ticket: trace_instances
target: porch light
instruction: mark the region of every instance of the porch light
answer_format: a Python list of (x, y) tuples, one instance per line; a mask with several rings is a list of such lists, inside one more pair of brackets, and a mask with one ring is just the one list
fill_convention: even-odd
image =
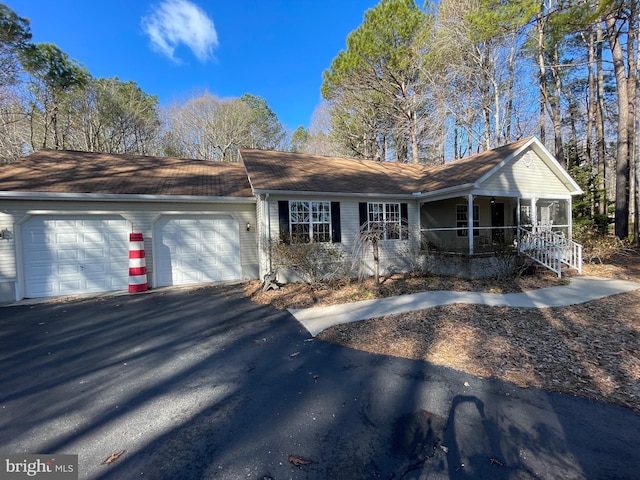
[(490, 200), (490, 202), (493, 206), (496, 202), (496, 198), (492, 196)]
[(250, 231), (251, 227), (251, 223), (247, 222), (246, 225), (246, 230), (249, 231)]

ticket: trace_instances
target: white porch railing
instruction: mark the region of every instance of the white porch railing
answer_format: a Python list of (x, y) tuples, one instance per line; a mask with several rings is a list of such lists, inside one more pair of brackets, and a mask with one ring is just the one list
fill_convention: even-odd
[(565, 237), (563, 234), (552, 231), (549, 227), (541, 226), (537, 226), (529, 230), (519, 227), (518, 230), (518, 250), (522, 253), (556, 273), (560, 278), (563, 264), (575, 269), (580, 273), (582, 272), (582, 245), (579, 244)]

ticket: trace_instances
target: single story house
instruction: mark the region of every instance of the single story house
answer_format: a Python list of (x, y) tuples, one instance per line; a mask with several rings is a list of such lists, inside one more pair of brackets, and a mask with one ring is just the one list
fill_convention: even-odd
[[(519, 229), (543, 224), (571, 238), (571, 198), (582, 190), (534, 136), (502, 147), (436, 167), (248, 149), (239, 150), (239, 163), (208, 162), (185, 159), (63, 151), (42, 150), (0, 169), (0, 301), (107, 291), (126, 290), (128, 283), (129, 233), (143, 233), (148, 281), (150, 288), (220, 281), (259, 279), (274, 269), (270, 246), (275, 242), (322, 242), (339, 249), (348, 257), (352, 255), (363, 227), (380, 226), (380, 265), (383, 271), (413, 269), (428, 253), (443, 252), (475, 257), (500, 245), (513, 245), (519, 239)], [(371, 258), (361, 259), (371, 269)]]

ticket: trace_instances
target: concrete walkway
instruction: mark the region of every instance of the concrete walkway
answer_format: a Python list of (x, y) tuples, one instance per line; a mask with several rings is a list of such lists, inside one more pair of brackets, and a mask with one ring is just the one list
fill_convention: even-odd
[(621, 280), (592, 277), (573, 277), (569, 285), (557, 286), (517, 293), (499, 294), (480, 292), (432, 291), (323, 307), (317, 307), (305, 309), (289, 309), (289, 311), (313, 336), (334, 325), (429, 308), (441, 305), (460, 303), (527, 308), (537, 308), (558, 307), (578, 304), (616, 294), (629, 292), (640, 289), (640, 283)]

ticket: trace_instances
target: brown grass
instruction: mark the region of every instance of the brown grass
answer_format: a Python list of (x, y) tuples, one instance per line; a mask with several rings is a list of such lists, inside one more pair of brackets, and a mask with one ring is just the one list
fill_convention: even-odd
[[(477, 305), (447, 305), (400, 315), (387, 316), (331, 327), (318, 335), (319, 339), (370, 352), (426, 361), (460, 370), (482, 377), (495, 377), (523, 387), (534, 387), (581, 396), (628, 407), (640, 413), (640, 290), (570, 307), (539, 309), (492, 307)], [(279, 292), (261, 292), (258, 283), (247, 284), (246, 293), (259, 303), (269, 303), (279, 308), (303, 308), (427, 290), (459, 290), (507, 293), (555, 285), (564, 282), (551, 274), (540, 273), (518, 279), (473, 281), (411, 275), (386, 278), (379, 292), (370, 284), (347, 283), (313, 288), (303, 285), (288, 285)], [(604, 277), (640, 281), (640, 256), (636, 253), (615, 255), (602, 264), (586, 264), (582, 274)]]

